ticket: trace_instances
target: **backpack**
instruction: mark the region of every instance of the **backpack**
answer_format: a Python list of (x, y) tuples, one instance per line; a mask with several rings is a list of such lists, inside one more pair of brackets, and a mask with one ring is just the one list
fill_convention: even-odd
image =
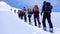
[(31, 12), (31, 8), (28, 8), (28, 12)]
[(22, 10), (18, 10), (18, 14), (23, 14), (25, 12)]
[(38, 5), (35, 5), (34, 7), (34, 11), (37, 12), (39, 10)]
[(46, 7), (45, 11), (46, 10), (45, 12), (50, 13), (52, 8), (51, 4), (49, 3), (47, 3)]
[(25, 13), (25, 12), (23, 8), (21, 13)]
[(18, 10), (18, 14), (20, 14), (20, 10)]

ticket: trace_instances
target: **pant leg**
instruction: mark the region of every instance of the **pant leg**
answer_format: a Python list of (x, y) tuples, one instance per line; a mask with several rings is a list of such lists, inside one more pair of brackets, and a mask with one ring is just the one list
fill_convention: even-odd
[(18, 15), (19, 19), (21, 16), (19, 13)]
[(27, 20), (27, 18), (25, 14), (24, 17), (25, 23)]
[(29, 17), (29, 24), (31, 24), (31, 17)]
[(53, 27), (51, 20), (51, 15), (48, 15), (47, 18), (49, 25), (50, 28), (54, 28)]
[(39, 20), (39, 16), (37, 16), (37, 20), (39, 25), (41, 24)]
[(41, 25), (41, 24), (39, 20), (39, 16), (37, 16), (38, 26), (40, 29)]
[(23, 20), (23, 14), (20, 15), (22, 20)]
[(43, 22), (43, 28), (46, 28), (46, 22), (45, 24), (46, 16), (47, 15), (43, 15), (42, 24)]
[(36, 20), (36, 16), (34, 16), (35, 27), (36, 26), (37, 26)]

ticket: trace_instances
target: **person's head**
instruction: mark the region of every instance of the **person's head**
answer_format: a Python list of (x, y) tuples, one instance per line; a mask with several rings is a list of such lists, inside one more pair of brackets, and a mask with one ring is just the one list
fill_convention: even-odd
[(26, 11), (26, 7), (22, 8), (25, 10), (23, 11)]
[(46, 1), (44, 1), (43, 4), (46, 4)]
[(25, 7), (24, 6), (24, 8), (25, 8)]
[(51, 5), (50, 2), (47, 2), (47, 5), (50, 6)]

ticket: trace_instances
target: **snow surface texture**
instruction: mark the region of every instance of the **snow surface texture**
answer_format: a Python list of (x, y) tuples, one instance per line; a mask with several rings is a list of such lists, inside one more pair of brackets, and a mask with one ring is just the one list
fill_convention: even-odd
[[(51, 17), (52, 17), (52, 22), (54, 26), (54, 33), (51, 33), (47, 31), (47, 32), (46, 31), (43, 31), (43, 29), (42, 28), (39, 28), (34, 26), (34, 22), (33, 22), (33, 19), (32, 19), (32, 25), (29, 25), (28, 22), (27, 23), (26, 22), (24, 22), (24, 20), (21, 20), (18, 17), (17, 13), (14, 13), (13, 11), (10, 11), (11, 10), (6, 8), (5, 9), (7, 9), (5, 12), (4, 8), (2, 8), (2, 11), (0, 11), (0, 34), (60, 34), (60, 25), (59, 25), (60, 21), (59, 21), (59, 18), (60, 16), (59, 15), (60, 13), (57, 12), (52, 12), (52, 16)], [(42, 20), (42, 17), (40, 16), (40, 22)], [(2, 5), (2, 7), (5, 7)], [(9, 8), (12, 8), (8, 6)], [(12, 9), (14, 10), (15, 8)], [(33, 15), (32, 18), (33, 18)], [(47, 26), (48, 29), (48, 26)], [(1, 6), (1, 5), (0, 5)], [(6, 5), (5, 5), (6, 6)], [(0, 8), (1, 9), (1, 8)], [(48, 25), (48, 24), (47, 24)], [(33, 26), (32, 26), (33, 25)], [(41, 26), (42, 27), (42, 26)]]

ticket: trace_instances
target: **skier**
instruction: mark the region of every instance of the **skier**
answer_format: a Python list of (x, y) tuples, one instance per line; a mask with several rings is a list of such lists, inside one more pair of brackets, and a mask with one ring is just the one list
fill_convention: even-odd
[(12, 7), (10, 10), (12, 11)]
[(24, 21), (27, 22), (26, 10), (25, 6), (23, 9), (24, 15)]
[(41, 24), (39, 20), (39, 12), (40, 14), (39, 10), (38, 5), (35, 5), (33, 9), (34, 18), (35, 26), (37, 26), (37, 24), (36, 19), (38, 22), (38, 26), (39, 28)]
[(31, 24), (31, 19), (32, 13), (31, 8), (28, 8), (28, 12), (29, 24)]
[(48, 22), (50, 29), (49, 30), (52, 34), (53, 30), (53, 26), (51, 20), (51, 14), (50, 16), (52, 8), (52, 7), (50, 3), (45, 1), (44, 0), (43, 5), (41, 14), (41, 16), (43, 12), (43, 17), (42, 21), (43, 25), (43, 30), (47, 31), (46, 30), (46, 25), (45, 21), (47, 18)]

